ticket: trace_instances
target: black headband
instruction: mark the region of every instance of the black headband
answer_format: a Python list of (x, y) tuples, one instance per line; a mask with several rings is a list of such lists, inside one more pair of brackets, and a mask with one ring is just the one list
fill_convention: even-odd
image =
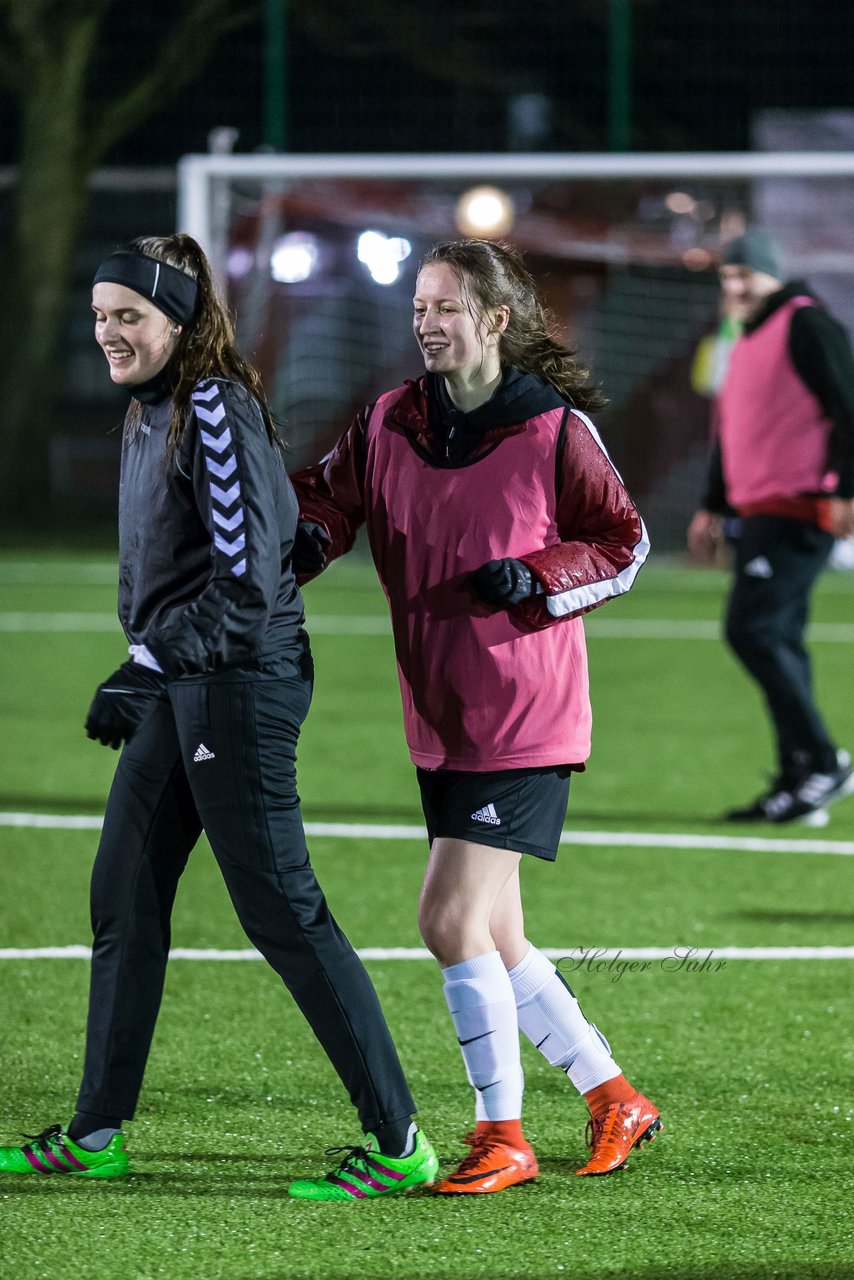
[(106, 258), (97, 269), (92, 283), (111, 282), (126, 286), (149, 300), (169, 318), (181, 324), (187, 324), (194, 315), (198, 294), (197, 282), (185, 272), (155, 258), (135, 251), (119, 251)]

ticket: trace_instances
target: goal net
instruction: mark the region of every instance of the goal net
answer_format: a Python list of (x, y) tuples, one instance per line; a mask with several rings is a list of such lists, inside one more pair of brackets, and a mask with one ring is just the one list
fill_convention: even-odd
[(716, 265), (721, 243), (751, 224), (765, 226), (784, 248), (788, 278), (804, 278), (840, 319), (854, 328), (854, 154), (781, 152), (723, 155), (303, 156), (187, 156), (179, 164), (180, 226), (202, 241), (237, 319), (239, 343), (262, 371), (273, 411), (284, 426), (292, 469), (318, 459), (328, 450), (358, 408), (422, 368), (411, 332), (411, 299), (417, 260), (434, 242), (467, 234), (501, 237), (522, 250), (564, 335), (594, 373), (610, 403), (596, 418), (612, 455), (642, 509), (658, 549), (679, 549), (704, 483), (710, 399), (726, 345), (716, 341), (721, 320)]

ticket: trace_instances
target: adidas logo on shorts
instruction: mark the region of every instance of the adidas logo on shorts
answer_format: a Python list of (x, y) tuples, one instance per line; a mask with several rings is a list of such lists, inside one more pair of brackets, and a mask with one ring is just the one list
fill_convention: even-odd
[(493, 804), (490, 803), (472, 814), (471, 818), (476, 821), (487, 823), (491, 825), (500, 825), (501, 821), (498, 815)]
[(200, 743), (193, 757), (194, 762), (201, 762), (213, 759), (215, 758), (215, 753), (211, 752), (203, 743)]

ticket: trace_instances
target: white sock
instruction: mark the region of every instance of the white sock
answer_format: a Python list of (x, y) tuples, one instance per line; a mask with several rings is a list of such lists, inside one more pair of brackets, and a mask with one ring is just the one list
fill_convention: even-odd
[(499, 955), (496, 951), (447, 967), (443, 972), (445, 997), (452, 1017), (469, 1079), (476, 1091), (476, 1120), (504, 1120), (521, 1118), (523, 1076), (520, 1057), (519, 1028), (512, 985)]
[(610, 1047), (598, 1029), (585, 1018), (575, 997), (548, 958), (531, 945), (527, 955), (508, 973), (516, 1001), (520, 1028), (551, 1065), (560, 1066), (581, 1094), (622, 1073), (611, 1056)]

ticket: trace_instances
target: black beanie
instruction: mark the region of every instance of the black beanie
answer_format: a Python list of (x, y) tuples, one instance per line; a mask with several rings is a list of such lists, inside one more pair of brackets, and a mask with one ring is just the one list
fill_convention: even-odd
[(777, 279), (783, 280), (781, 261), (782, 254), (780, 247), (767, 232), (760, 228), (751, 228), (740, 236), (730, 241), (723, 247), (720, 261), (722, 265), (744, 266), (752, 270), (765, 273)]

